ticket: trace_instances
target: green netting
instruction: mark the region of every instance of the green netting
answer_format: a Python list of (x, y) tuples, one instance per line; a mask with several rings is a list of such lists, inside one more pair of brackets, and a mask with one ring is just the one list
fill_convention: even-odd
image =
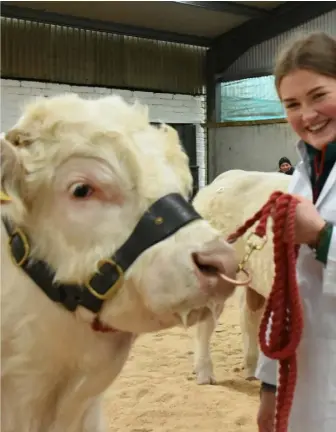
[(221, 121), (244, 121), (274, 119), (281, 119), (285, 118), (285, 113), (276, 91), (274, 83), (274, 75), (259, 77), (221, 83)]

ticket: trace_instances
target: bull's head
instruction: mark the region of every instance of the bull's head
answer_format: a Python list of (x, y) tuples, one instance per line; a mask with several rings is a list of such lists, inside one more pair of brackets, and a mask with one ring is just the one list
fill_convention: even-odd
[[(26, 108), (18, 123), (2, 138), (2, 190), (10, 200), (2, 198), (4, 213), (14, 230), (19, 226), (29, 244), (29, 257), (42, 261), (54, 272), (52, 282), (59, 282), (67, 290), (76, 285), (95, 298), (101, 287), (93, 287), (92, 282), (98, 271), (114, 274), (108, 287), (110, 295), (104, 295), (97, 307), (91, 308), (92, 313), (99, 313), (102, 321), (118, 329), (133, 332), (152, 331), (177, 324), (181, 316), (190, 325), (194, 320), (189, 312), (211, 304), (214, 296), (229, 296), (233, 291), (233, 285), (223, 280), (222, 275), (234, 277), (237, 264), (233, 248), (205, 221), (201, 219), (186, 202), (193, 187), (187, 158), (180, 145), (176, 132), (167, 126), (157, 128), (150, 125), (146, 109), (136, 105), (130, 106), (118, 97), (108, 97), (96, 100), (84, 100), (73, 94), (46, 99), (38, 99)], [(138, 229), (139, 222), (152, 220), (153, 226), (144, 224), (145, 229)], [(82, 301), (78, 308), (80, 314), (86, 305)], [(153, 232), (157, 233), (153, 241), (149, 241)], [(107, 266), (107, 270), (101, 266), (102, 259)]]

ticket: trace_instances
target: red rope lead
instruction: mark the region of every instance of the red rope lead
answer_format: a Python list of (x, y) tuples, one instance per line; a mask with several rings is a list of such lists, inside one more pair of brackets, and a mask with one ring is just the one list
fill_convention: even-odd
[[(279, 360), (279, 382), (277, 390), (277, 397), (275, 421), (275, 432), (287, 432), (289, 417), (294, 395), (297, 373), (296, 350), (299, 344), (303, 329), (303, 315), (296, 277), (296, 263), (298, 252), (298, 247), (295, 243), (295, 214), (298, 201), (291, 195), (276, 191), (272, 194), (266, 204), (258, 212), (233, 234), (229, 236), (228, 241), (234, 242), (259, 220), (255, 233), (258, 237), (265, 237), (268, 219), (271, 215), (273, 219), (273, 234), (275, 274), (272, 288), (261, 323), (259, 333), (259, 341), (262, 352), (269, 358)], [(271, 318), (272, 320), (269, 340), (267, 343), (267, 330)]]

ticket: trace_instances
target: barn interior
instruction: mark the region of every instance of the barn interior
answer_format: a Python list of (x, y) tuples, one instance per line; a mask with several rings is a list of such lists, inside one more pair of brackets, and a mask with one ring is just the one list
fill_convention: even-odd
[[(294, 146), (296, 139), (287, 124), (284, 113), (273, 86), (273, 67), (275, 55), (287, 41), (299, 33), (322, 30), (336, 36), (336, 2), (302, 1), (73, 1), (1, 1), (1, 131), (8, 130), (17, 119), (23, 102), (29, 98), (42, 95), (47, 97), (72, 91), (86, 97), (117, 93), (130, 102), (138, 100), (148, 106), (152, 124), (163, 122), (172, 125), (178, 132), (183, 146), (189, 158), (189, 164), (194, 180), (194, 194), (222, 172), (232, 169), (276, 171), (279, 158), (286, 155), (295, 164), (297, 157)], [(221, 385), (214, 388), (196, 386), (190, 371), (191, 356), (188, 335), (176, 329), (144, 337), (136, 347), (120, 379), (107, 395), (105, 406), (109, 419), (109, 431), (142, 432), (199, 431), (224, 429), (229, 432), (255, 432), (254, 414), (258, 400), (257, 384), (247, 382), (240, 376), (241, 347), (239, 337), (239, 318), (234, 304), (229, 304), (226, 315), (216, 331), (214, 346), (214, 356)], [(233, 352), (230, 363), (226, 363), (225, 347)], [(237, 404), (246, 408), (237, 412), (234, 408)], [(209, 414), (210, 420), (205, 419), (204, 409)], [(168, 363), (166, 358), (175, 358)]]

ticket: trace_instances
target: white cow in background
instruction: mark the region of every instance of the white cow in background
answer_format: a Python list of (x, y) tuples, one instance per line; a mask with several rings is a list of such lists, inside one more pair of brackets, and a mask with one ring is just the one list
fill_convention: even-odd
[[(271, 194), (276, 190), (287, 191), (291, 177), (280, 173), (252, 172), (240, 170), (231, 170), (220, 175), (210, 184), (199, 191), (194, 200), (194, 206), (198, 212), (226, 237), (232, 233), (248, 219), (254, 215), (266, 202)], [(273, 236), (270, 225), (268, 225), (268, 241), (262, 251), (254, 251), (247, 266), (253, 277), (251, 286), (254, 290), (245, 288), (241, 289), (241, 329), (243, 340), (244, 373), (247, 379), (253, 378), (259, 353), (258, 342), (258, 334), (260, 322), (264, 311), (265, 300), (269, 295), (272, 285), (274, 272), (273, 255)], [(218, 319), (223, 310), (224, 302), (217, 302), (212, 309), (212, 314), (208, 309), (204, 313), (204, 320), (197, 324), (195, 340), (194, 367), (198, 384), (213, 384), (215, 381), (210, 351), (210, 340)], [(246, 251), (246, 241), (253, 227), (234, 245), (241, 261)]]
[[(203, 309), (216, 298), (222, 302), (234, 292), (234, 286), (223, 279), (235, 276), (238, 263), (234, 250), (208, 222), (198, 219), (183, 225), (166, 237), (137, 251), (152, 238), (167, 231), (193, 210), (186, 200), (192, 188), (192, 178), (176, 132), (165, 126), (157, 128), (150, 125), (146, 109), (136, 105), (130, 106), (117, 96), (85, 101), (74, 94), (45, 99), (38, 99), (26, 107), (21, 118), (1, 139), (1, 190), (12, 199), (2, 203), (2, 215), (8, 221), (1, 224), (1, 320), (1, 386), (1, 432), (100, 432), (105, 430), (100, 410), (100, 401), (103, 393), (122, 369), (136, 335), (172, 327), (183, 321), (190, 325), (196, 322)], [(177, 193), (180, 198), (172, 202), (165, 198), (163, 207), (157, 204), (159, 199)], [(14, 264), (8, 245), (9, 238), (12, 243), (12, 251), (20, 265)], [(134, 230), (140, 220), (146, 224), (135, 234)], [(146, 211), (156, 204), (156, 210)], [(125, 243), (131, 237), (133, 244)]]

